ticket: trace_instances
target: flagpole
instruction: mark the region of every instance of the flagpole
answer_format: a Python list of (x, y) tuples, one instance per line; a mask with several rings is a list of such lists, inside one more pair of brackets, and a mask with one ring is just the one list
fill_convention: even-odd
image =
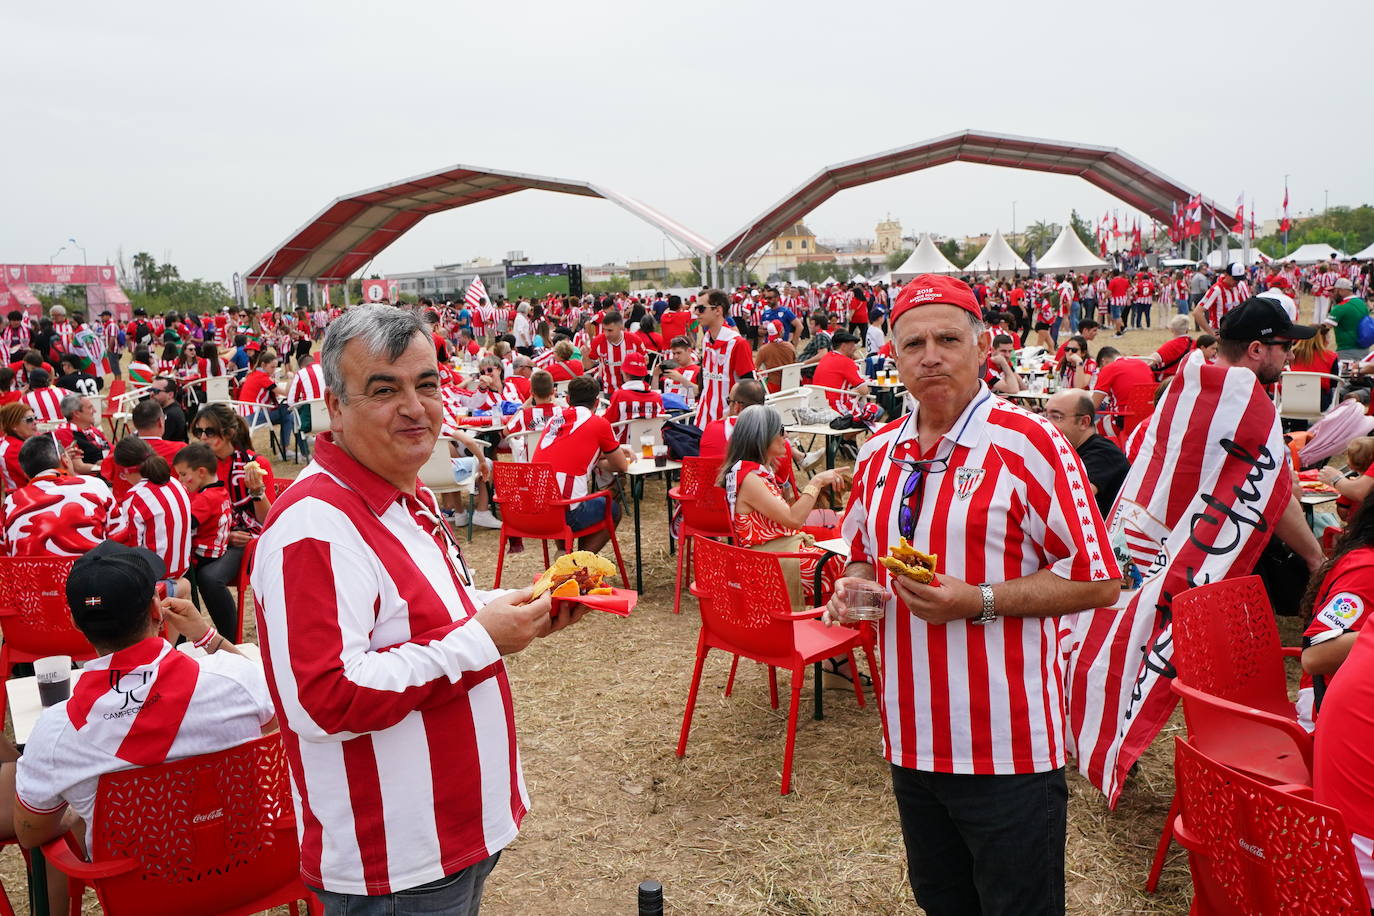
[(1288, 181), (1289, 175), (1285, 174), (1284, 178), (1285, 188), (1283, 222), (1284, 226), (1283, 233), (1283, 255), (1286, 259), (1288, 252), (1289, 229), (1287, 213), (1288, 195)]

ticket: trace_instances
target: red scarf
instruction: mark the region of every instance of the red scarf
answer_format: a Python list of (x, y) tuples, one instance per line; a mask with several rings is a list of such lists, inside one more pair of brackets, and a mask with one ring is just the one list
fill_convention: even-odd
[(66, 708), (68, 718), (79, 733), (93, 722), (97, 725), (84, 735), (98, 748), (140, 767), (164, 762), (179, 732), (198, 679), (199, 665), (160, 637), (150, 637), (131, 646), (89, 662), (74, 687)]

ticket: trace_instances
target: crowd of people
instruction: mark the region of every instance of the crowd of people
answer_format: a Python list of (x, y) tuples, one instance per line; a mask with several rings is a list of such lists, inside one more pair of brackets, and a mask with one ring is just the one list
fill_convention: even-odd
[[(185, 692), (184, 664), (200, 666), (183, 714), (152, 756), (129, 757), (118, 740), (132, 726), (45, 712), (23, 755), (0, 770), (16, 789), (15, 832), (26, 846), (88, 827), (100, 773), (208, 751), (280, 726), (298, 796), (302, 876), (330, 912), (379, 912), (402, 896), (448, 912), (477, 912), (483, 885), (528, 808), (504, 657), (578, 621), (587, 608), (521, 590), (482, 590), (452, 531), (459, 524), (499, 528), (491, 462), (506, 457), (551, 465), (574, 532), (621, 513), (619, 496), (595, 496), (638, 456), (630, 422), (673, 418), (691, 433), (674, 440), (675, 454), (717, 458), (735, 545), (799, 556), (796, 602), (825, 607), (828, 625), (850, 625), (842, 592), (860, 579), (886, 588), (888, 612), (880, 631), (883, 736), (914, 895), (928, 913), (1063, 913), (1067, 793), (1060, 617), (1113, 605), (1134, 567), (1106, 524), (1147, 438), (1150, 423), (1128, 424), (1142, 392), (1157, 401), (1190, 365), (1246, 370), (1261, 387), (1277, 384), (1286, 366), (1326, 373), (1330, 404), (1358, 403), (1374, 364), (1359, 340), (1369, 264), (1076, 273), (1013, 279), (919, 277), (903, 285), (753, 286), (680, 295), (550, 296), (538, 301), (386, 304), (337, 309), (86, 318), (55, 306), (44, 319), (11, 312), (1, 340), (11, 364), (0, 370), (4, 554), (72, 558), (67, 594), (74, 620), (101, 656), (87, 666), (141, 674)], [(1297, 484), (1272, 532), (1312, 576), (1305, 599), (1306, 725), (1317, 730), (1319, 795), (1345, 812), (1374, 888), (1374, 800), (1359, 762), (1373, 727), (1374, 651), (1355, 639), (1374, 597), (1368, 561), (1374, 554), (1374, 449), (1350, 437), (1350, 466), (1363, 453), (1366, 473), (1327, 468), (1349, 522), (1328, 557), (1301, 511)], [(480, 481), (472, 512), (415, 484), (441, 437), (449, 438), (456, 476)], [(234, 591), (251, 544), (257, 633), (269, 679), (235, 653), (245, 628)], [(785, 429), (807, 419), (843, 429), (852, 467), (817, 469), (823, 450), (807, 450)], [(786, 372), (824, 390), (827, 409), (804, 419), (772, 406)], [(895, 576), (881, 560), (907, 542), (941, 558), (936, 584)], [(1124, 354), (1121, 338), (1163, 319), (1169, 337), (1148, 353)], [(280, 482), (253, 432), (273, 426), (280, 459), (307, 467)], [(105, 396), (115, 384), (133, 396), (119, 438)], [(879, 406), (874, 380), (893, 371), (908, 395)], [(328, 409), (329, 432), (301, 429), (312, 402)], [(183, 638), (209, 654), (183, 663), (166, 638)], [(851, 545), (847, 557), (816, 550), (813, 540), (841, 536)], [(847, 683), (864, 676), (835, 658), (826, 673)], [(581, 548), (600, 551), (611, 535), (605, 528), (584, 535)], [(1313, 296), (1312, 325), (1301, 323), (1298, 302)]]

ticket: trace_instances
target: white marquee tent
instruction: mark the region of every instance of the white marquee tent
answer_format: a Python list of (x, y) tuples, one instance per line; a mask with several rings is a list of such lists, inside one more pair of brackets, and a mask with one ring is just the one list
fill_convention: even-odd
[(857, 283), (861, 283), (859, 284), (870, 282), (860, 273), (855, 273), (852, 278), (850, 282)]
[(1371, 245), (1352, 255), (1350, 257), (1355, 260), (1369, 260), (1374, 259), (1374, 244)]
[(1296, 249), (1281, 260), (1302, 265), (1308, 265), (1334, 259), (1344, 260), (1349, 256), (1333, 246), (1325, 244), (1307, 243)]
[(1029, 273), (1029, 268), (1004, 239), (1000, 230), (996, 230), (983, 249), (964, 269), (965, 274), (1002, 274)]
[(905, 282), (920, 274), (957, 274), (960, 270), (947, 259), (934, 243), (929, 234), (924, 234), (916, 247), (902, 265), (890, 275), (894, 282)]
[(1091, 252), (1074, 231), (1071, 224), (1066, 223), (1060, 234), (1044, 255), (1037, 262), (1037, 269), (1042, 272), (1064, 270), (1082, 270), (1106, 268), (1110, 266), (1107, 262)]

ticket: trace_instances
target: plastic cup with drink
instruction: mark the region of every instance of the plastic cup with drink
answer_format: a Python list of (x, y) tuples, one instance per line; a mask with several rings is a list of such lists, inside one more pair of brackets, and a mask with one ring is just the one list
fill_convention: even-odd
[(662, 468), (666, 466), (668, 459), (668, 449), (666, 445), (656, 445), (652, 447), (652, 456), (656, 467)]
[(653, 458), (655, 453), (654, 448), (654, 437), (650, 434), (645, 434), (640, 437), (641, 453), (641, 457), (645, 459)]
[(847, 579), (840, 583), (837, 595), (844, 621), (879, 621), (885, 616), (889, 592), (885, 587), (874, 581), (855, 579)]
[(70, 698), (72, 663), (71, 656), (50, 656), (35, 660), (33, 664), (37, 683), (40, 702), (44, 709)]

